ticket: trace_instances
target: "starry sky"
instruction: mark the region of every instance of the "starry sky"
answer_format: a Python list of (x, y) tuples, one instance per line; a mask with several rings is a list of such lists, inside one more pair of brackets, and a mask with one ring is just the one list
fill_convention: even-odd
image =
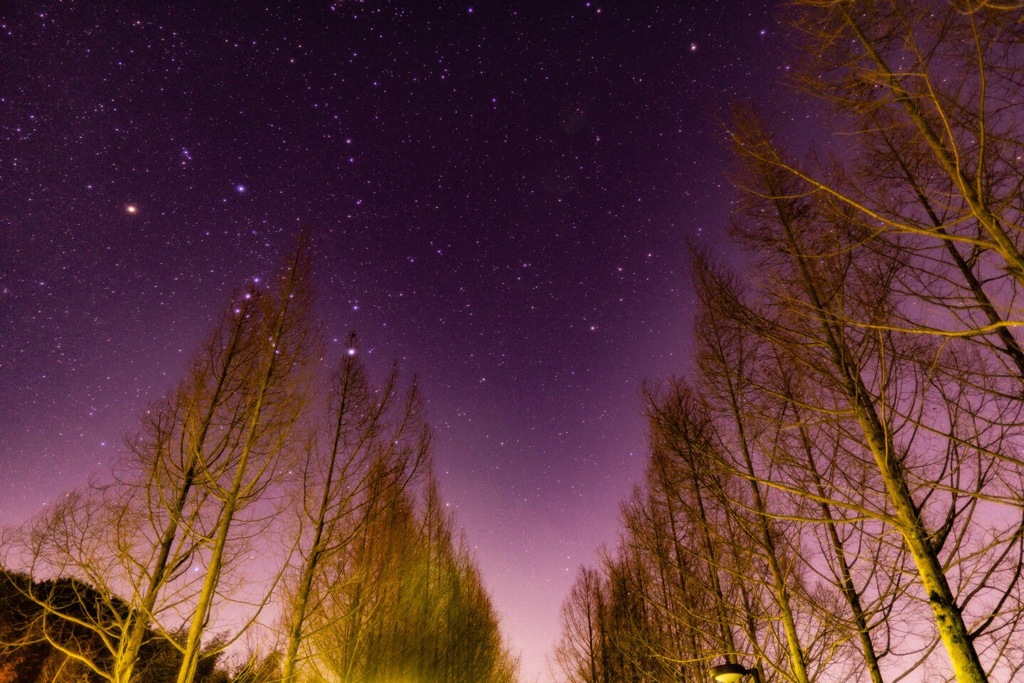
[(731, 199), (723, 124), (735, 100), (770, 101), (786, 113), (778, 88), (790, 66), (775, 5), (760, 0), (649, 2), (197, 2), (13, 2), (0, 9), (0, 522), (20, 522), (63, 491), (105, 474), (145, 406), (171, 390), (233, 289), (277, 271), (302, 225), (313, 230), (315, 283), (328, 337), (340, 351), (352, 329), (378, 378), (394, 358), (422, 383), (436, 437), (435, 470), (474, 551), (512, 647), (523, 656), (524, 681), (547, 680), (546, 658), (558, 634), (558, 608), (580, 564), (593, 562), (602, 543), (615, 544), (618, 505), (641, 476), (646, 448), (639, 390), (641, 382), (687, 370), (691, 294), (684, 255), (688, 242), (726, 256), (725, 226)]

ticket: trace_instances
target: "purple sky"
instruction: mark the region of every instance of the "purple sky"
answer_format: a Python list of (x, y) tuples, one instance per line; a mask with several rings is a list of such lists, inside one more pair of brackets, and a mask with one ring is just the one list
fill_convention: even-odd
[(436, 466), (446, 498), (458, 512), (513, 647), (523, 655), (525, 680), (546, 679), (546, 657), (558, 635), (558, 609), (580, 564), (593, 562), (599, 545), (616, 541), (618, 505), (638, 480), (646, 457), (639, 384), (686, 370), (690, 304), (685, 243), (721, 251), (730, 197), (721, 124), (735, 99), (775, 100), (787, 63), (773, 3), (695, 2), (416, 3), (348, 2), (197, 3), (171, 11), (146, 2), (13, 2), (0, 7), (0, 468), (0, 521), (19, 522), (62, 491), (104, 474), (146, 405), (172, 388), (233, 287), (274, 274), (301, 224), (313, 228), (317, 290), (331, 339), (356, 329), (378, 378), (393, 358), (421, 378), (436, 436)]

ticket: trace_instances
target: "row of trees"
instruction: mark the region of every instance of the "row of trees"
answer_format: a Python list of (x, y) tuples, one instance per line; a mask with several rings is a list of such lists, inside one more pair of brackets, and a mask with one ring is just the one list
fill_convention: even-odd
[(1024, 14), (1017, 3), (802, 0), (796, 10), (809, 55), (800, 85), (825, 101), (842, 145), (794, 160), (748, 111), (739, 111), (730, 132), (741, 164), (736, 181), (745, 196), (732, 230), (753, 267), (741, 278), (695, 255), (697, 359), (691, 377), (647, 388), (651, 452), (644, 482), (624, 505), (622, 538), (597, 569), (583, 568), (563, 609), (563, 635), (554, 660), (563, 680), (578, 683), (622, 681), (705, 681), (710, 666), (724, 660), (757, 666), (763, 681), (1008, 681), (1024, 677), (1024, 357), (1018, 333), (1024, 284)]
[(430, 438), (415, 385), (404, 390), (394, 370), (379, 387), (371, 385), (353, 339), (335, 371), (327, 378), (309, 290), (307, 247), (303, 239), (276, 286), (264, 292), (252, 287), (236, 296), (176, 390), (148, 410), (113, 483), (79, 489), (22, 527), (5, 530), (2, 547), (4, 595), (18, 607), (0, 627), (0, 679), (34, 681), (23, 665), (27, 655), (49, 661), (45, 681), (209, 681), (216, 656), (244, 636), (255, 654), (235, 680), (328, 681), (440, 680), (511, 682), (517, 667), (502, 643), (495, 614), (475, 566), (442, 502), (430, 468)]

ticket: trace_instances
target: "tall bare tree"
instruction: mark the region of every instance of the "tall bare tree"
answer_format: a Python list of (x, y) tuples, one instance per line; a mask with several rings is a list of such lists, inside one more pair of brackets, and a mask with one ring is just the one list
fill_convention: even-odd
[(182, 652), (183, 660), (177, 683), (189, 683), (194, 675), (206, 627), (210, 620), (231, 546), (240, 536), (238, 529), (245, 521), (242, 515), (260, 501), (274, 481), (277, 466), (290, 449), (296, 448), (295, 430), (308, 388), (306, 376), (318, 341), (311, 322), (308, 261), (303, 238), (276, 289), (268, 294), (244, 295), (255, 300), (254, 310), (235, 308), (237, 316), (250, 315), (253, 319), (248, 346), (250, 352), (242, 361), (238, 391), (221, 406), (212, 425), (216, 436), (213, 449), (196, 455), (197, 474), (215, 509), (211, 529), (201, 532), (201, 543), (204, 578), (192, 615)]
[[(349, 338), (348, 350), (332, 382), (326, 428), (316, 430), (307, 447), (299, 498), (298, 538), (294, 564), (290, 571), (287, 601), (283, 680), (292, 682), (297, 676), (300, 645), (307, 632), (307, 618), (325, 606), (314, 599), (315, 585), (324, 581), (325, 568), (350, 545), (373, 519), (373, 515), (383, 511), (375, 496), (387, 496), (406, 489), (428, 461), (430, 435), (420, 416), (420, 403), (415, 384), (404, 399), (400, 394), (397, 372), (392, 371), (381, 388), (375, 391), (369, 384), (364, 366), (356, 351), (355, 335)], [(332, 620), (319, 619), (317, 629), (331, 628)]]
[[(970, 365), (984, 364), (985, 359), (962, 348), (943, 347), (890, 328), (891, 311), (901, 304), (890, 285), (902, 269), (921, 266), (898, 256), (899, 243), (871, 241), (871, 230), (847, 206), (830, 195), (818, 194), (802, 179), (784, 171), (787, 165), (764, 135), (750, 128), (737, 134), (741, 153), (749, 152), (750, 174), (746, 176), (754, 210), (746, 236), (770, 264), (778, 318), (764, 325), (778, 347), (791, 350), (792, 357), (817, 373), (856, 421), (862, 442), (874, 463), (883, 496), (873, 512), (899, 532), (916, 567), (916, 578), (934, 613), (934, 623), (960, 681), (988, 680), (974, 643), (981, 632), (969, 628), (964, 616), (973, 591), (963, 589), (1003, 563), (1005, 550), (1019, 546), (1019, 524), (1003, 528), (985, 553), (995, 563), (980, 572), (963, 572), (964, 565), (943, 558), (944, 545), (957, 558), (971, 545), (973, 554), (981, 552), (982, 530), (970, 524), (973, 514), (984, 506), (983, 500), (1009, 502), (1014, 495), (992, 488), (1002, 475), (1014, 475), (1014, 458), (1001, 458), (1019, 408), (999, 399), (992, 386), (978, 383), (986, 374), (967, 371)], [(1015, 580), (995, 597), (999, 604), (1019, 593)], [(983, 631), (991, 623), (980, 617)]]
[(561, 638), (555, 650), (554, 661), (566, 683), (607, 683), (608, 679), (602, 665), (604, 594), (599, 573), (594, 568), (580, 567), (569, 595), (563, 603), (561, 610)]

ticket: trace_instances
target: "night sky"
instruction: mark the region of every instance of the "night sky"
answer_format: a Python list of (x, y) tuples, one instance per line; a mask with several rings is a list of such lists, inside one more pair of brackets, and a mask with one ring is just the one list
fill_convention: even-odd
[(618, 505), (640, 478), (646, 453), (639, 384), (687, 370), (691, 300), (686, 269), (686, 243), (727, 256), (725, 228), (731, 198), (723, 125), (733, 100), (750, 99), (786, 109), (777, 95), (788, 65), (774, 5), (751, 1), (490, 3), (340, 2), (203, 2), (167, 10), (158, 3), (12, 1), (0, 9), (0, 522), (20, 522), (65, 490), (103, 476), (145, 407), (174, 386), (233, 289), (276, 273), (302, 225), (312, 229), (318, 304), (337, 352), (355, 329), (376, 378), (397, 358), (406, 376), (419, 376), (436, 436), (436, 467), (446, 499), (456, 508), (514, 650), (523, 652), (524, 681), (546, 678), (546, 657), (558, 635), (558, 609), (580, 564), (593, 562), (601, 543), (615, 544)]

